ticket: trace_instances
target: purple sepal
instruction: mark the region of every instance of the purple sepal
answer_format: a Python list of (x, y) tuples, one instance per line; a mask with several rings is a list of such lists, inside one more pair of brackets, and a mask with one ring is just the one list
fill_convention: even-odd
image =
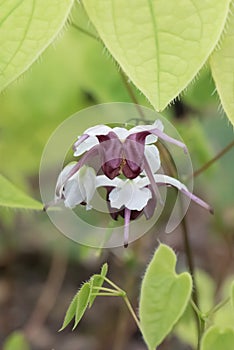
[(152, 190), (152, 186), (150, 185), (146, 187), (148, 187), (151, 190), (152, 196), (149, 200), (147, 204), (143, 210), (145, 216), (147, 220), (151, 218), (153, 215), (154, 214), (157, 203), (157, 201), (154, 191)]
[(151, 133), (158, 137), (167, 142), (169, 142), (178, 146), (179, 147), (183, 148), (185, 154), (188, 154), (188, 150), (185, 144), (180, 141), (177, 140), (169, 136), (160, 130), (158, 129), (155, 129), (151, 130)]
[(127, 208), (125, 208), (124, 213), (124, 248), (127, 248), (128, 247), (129, 235), (129, 226), (131, 214), (131, 210), (130, 210)]
[(79, 137), (79, 139), (75, 142), (73, 146), (73, 150), (75, 151), (77, 147), (89, 137), (89, 135), (87, 134), (83, 134), (83, 135)]
[(214, 211), (212, 207), (207, 203), (192, 193), (187, 190), (186, 190), (182, 188), (181, 191), (184, 194), (189, 198), (195, 202), (199, 205), (206, 209), (212, 214), (214, 214)]

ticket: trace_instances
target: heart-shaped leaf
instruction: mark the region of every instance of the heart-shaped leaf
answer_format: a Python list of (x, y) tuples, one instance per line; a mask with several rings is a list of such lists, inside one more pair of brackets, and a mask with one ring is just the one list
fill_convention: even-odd
[(234, 329), (229, 328), (223, 329), (220, 328), (216, 326), (213, 326), (205, 333), (202, 339), (201, 348), (201, 350), (233, 350), (234, 344)]
[(141, 330), (145, 341), (149, 350), (154, 350), (171, 331), (174, 326), (182, 315), (189, 301), (192, 290), (192, 281), (191, 277), (187, 272), (177, 275), (175, 271), (176, 260), (176, 256), (172, 249), (165, 245), (161, 244), (155, 253), (147, 269), (142, 283), (140, 299), (139, 311)]
[(134, 0), (129, 1), (121, 0), (82, 0), (85, 8), (90, 18), (107, 48), (131, 80), (145, 95), (157, 110), (162, 110), (188, 85), (206, 61), (216, 45), (223, 30), (228, 13), (230, 0), (166, 0)]
[(0, 54), (0, 91), (13, 81), (31, 65), (55, 38), (64, 25), (74, 0), (26, 0), (22, 1), (16, 0), (0, 1), (0, 45), (1, 49)]
[(41, 203), (30, 197), (19, 189), (8, 180), (0, 174), (0, 206), (3, 206), (12, 208), (33, 209), (38, 210), (42, 210), (43, 207)]
[(234, 100), (233, 96), (234, 76), (233, 72), (234, 70), (234, 12), (233, 14), (234, 7), (234, 3), (233, 3), (231, 12), (229, 16), (228, 25), (222, 37), (220, 44), (216, 50), (215, 50), (210, 59), (210, 63), (212, 74), (216, 84), (217, 90), (219, 94), (223, 107), (228, 117), (234, 126)]

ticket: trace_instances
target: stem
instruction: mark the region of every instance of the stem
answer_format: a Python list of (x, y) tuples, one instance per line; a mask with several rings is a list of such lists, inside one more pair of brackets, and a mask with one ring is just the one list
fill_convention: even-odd
[(197, 306), (191, 298), (190, 302), (192, 307), (197, 314), (200, 319), (201, 313), (201, 312), (199, 308)]
[[(127, 77), (121, 68), (119, 68), (119, 72), (125, 87), (129, 94), (130, 98), (134, 103), (135, 104), (140, 116), (143, 121), (145, 120), (145, 116), (139, 104), (132, 88), (128, 81)], [(100, 40), (101, 42), (101, 38), (91, 33), (83, 28), (79, 26), (73, 22), (71, 22), (72, 27), (94, 39), (99, 42)]]
[[(186, 220), (186, 216), (182, 219), (181, 223), (184, 242), (184, 246), (187, 258), (188, 267), (193, 281), (192, 298), (193, 305), (196, 305), (196, 311), (194, 307), (193, 309), (197, 327), (198, 341), (197, 346), (197, 350), (200, 350), (201, 339), (202, 335), (202, 329), (203, 329), (202, 325), (202, 321), (200, 317), (197, 312), (199, 305), (199, 301), (196, 282), (194, 276), (194, 264), (192, 252), (189, 239), (187, 224)], [(181, 203), (181, 208), (182, 206), (182, 201)]]
[(97, 293), (92, 293), (93, 296), (121, 296), (125, 302), (129, 310), (139, 329), (140, 331), (140, 323), (137, 317), (129, 300), (127, 296), (126, 292), (121, 289), (111, 281), (107, 278), (105, 277), (106, 282), (107, 282), (113, 286), (116, 290), (117, 291), (108, 288), (102, 287), (93, 287), (94, 289), (98, 289), (103, 291), (105, 292)]
[(113, 293), (92, 293), (92, 295), (103, 296), (121, 296), (125, 302), (139, 329), (140, 331), (140, 323), (137, 317), (129, 300), (125, 291), (120, 288), (114, 283), (106, 277), (105, 276), (104, 280), (111, 285), (116, 289), (116, 292), (108, 288), (102, 287), (101, 288), (97, 287), (98, 288), (101, 290), (111, 291)]
[(104, 280), (108, 283), (118, 291), (122, 293), (126, 293), (120, 288), (113, 282), (106, 277), (104, 277)]
[(133, 318), (134, 319), (139, 330), (141, 331), (141, 328), (140, 323), (136, 315), (130, 302), (126, 294), (123, 297), (123, 299), (125, 302)]
[(205, 164), (199, 169), (194, 172), (191, 177), (195, 177), (199, 175), (209, 168), (213, 163), (214, 163), (226, 153), (234, 146), (234, 141), (233, 141), (229, 144), (213, 158)]
[(118, 297), (123, 295), (117, 292), (113, 293), (102, 292), (104, 293), (91, 293), (92, 296), (111, 296)]
[(138, 111), (143, 121), (145, 120), (145, 116), (143, 111), (140, 105), (139, 104), (137, 99), (131, 86), (128, 81), (127, 77), (121, 68), (120, 68), (119, 72), (125, 87), (131, 99), (134, 103), (135, 104)]
[(201, 337), (198, 339), (198, 343), (197, 348), (199, 350), (201, 349), (201, 339), (205, 331), (206, 326), (206, 322), (205, 322), (204, 318), (200, 318), (200, 333)]
[(104, 291), (113, 293), (114, 292), (115, 293), (117, 291), (109, 288), (101, 287), (92, 287), (92, 289), (94, 289)]
[(230, 301), (230, 297), (228, 297), (222, 301), (212, 308), (207, 314), (208, 318), (209, 317), (215, 313), (228, 303)]
[(189, 271), (192, 277), (194, 286), (192, 293), (192, 299), (197, 306), (199, 307), (198, 298), (198, 296), (196, 284), (194, 278), (194, 264), (192, 252), (190, 242), (188, 233), (188, 229), (186, 219), (186, 217), (184, 217), (181, 222), (182, 229), (184, 241), (184, 246), (187, 258), (187, 260)]

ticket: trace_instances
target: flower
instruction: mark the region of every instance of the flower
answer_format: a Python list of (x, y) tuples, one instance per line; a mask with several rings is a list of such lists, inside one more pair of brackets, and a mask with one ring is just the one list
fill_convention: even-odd
[(57, 181), (55, 191), (55, 196), (53, 204), (54, 205), (62, 201), (64, 202), (65, 207), (73, 208), (79, 204), (86, 204), (86, 209), (88, 210), (92, 208), (90, 203), (95, 192), (96, 188), (96, 175), (94, 169), (91, 167), (84, 165), (73, 175), (67, 178), (68, 175), (74, 167), (74, 163), (70, 163), (65, 167), (59, 175)]
[[(150, 179), (146, 176), (139, 176), (133, 180), (116, 178), (111, 180), (104, 175), (97, 176), (96, 187), (104, 186), (107, 190), (107, 199), (109, 206), (110, 213), (113, 219), (117, 220), (119, 215), (123, 216), (125, 221), (124, 230), (124, 246), (128, 247), (129, 227), (130, 220), (134, 220), (143, 213), (147, 219), (152, 217), (156, 208), (157, 201), (151, 186)], [(185, 195), (198, 204), (213, 213), (213, 209), (205, 202), (190, 192), (185, 185), (178, 180), (167, 175), (155, 174), (154, 179), (155, 183), (159, 186), (165, 185), (174, 187), (181, 191)], [(112, 209), (120, 209), (117, 211)]]
[(104, 186), (107, 190), (107, 201), (110, 213), (110, 214), (114, 220), (117, 220), (119, 215), (124, 218), (124, 247), (128, 247), (129, 231), (129, 226), (130, 220), (134, 220), (138, 217), (143, 213), (148, 220), (153, 214), (156, 207), (156, 198), (153, 191), (147, 186), (142, 182), (142, 178), (138, 177), (134, 179), (129, 179), (123, 180), (119, 178), (116, 178), (112, 180), (108, 178), (104, 175), (99, 175), (101, 176), (97, 176), (96, 187), (102, 187)]
[[(187, 151), (186, 146), (181, 142), (167, 135), (163, 131), (163, 125), (160, 120), (156, 120), (152, 125), (139, 125), (134, 127), (129, 130), (125, 128), (116, 127), (112, 128), (105, 125), (97, 125), (86, 130), (83, 135), (78, 138), (74, 145), (74, 156), (79, 156), (86, 152), (91, 152), (93, 148), (99, 146), (99, 153), (101, 157), (101, 164), (104, 174), (111, 179), (123, 173), (127, 178), (132, 179), (136, 178), (143, 170), (151, 176), (156, 170), (151, 168), (153, 163), (149, 163), (146, 155), (147, 151), (148, 145), (157, 141), (158, 137), (166, 141), (183, 148), (186, 153)], [(155, 157), (153, 167), (157, 167), (157, 157)], [(154, 146), (155, 153), (157, 148)]]
[(111, 128), (105, 125), (100, 125), (87, 129), (74, 145), (74, 156), (81, 156), (78, 162), (74, 162), (67, 165), (61, 172), (58, 177), (55, 189), (55, 194), (54, 201), (45, 206), (46, 210), (48, 206), (55, 205), (62, 201), (66, 207), (73, 208), (80, 204), (86, 205), (86, 210), (92, 209), (92, 199), (97, 188), (104, 187), (107, 191), (107, 195), (106, 200), (110, 215), (116, 221), (120, 215), (124, 218), (124, 246), (127, 247), (129, 239), (129, 225), (131, 220), (137, 219), (140, 215), (144, 215), (148, 220), (152, 217), (155, 211), (157, 204), (162, 202), (159, 190), (160, 186), (174, 187), (199, 205), (212, 212), (212, 208), (208, 204), (188, 190), (186, 186), (177, 179), (163, 174), (158, 173), (161, 166), (159, 151), (155, 144), (159, 137), (180, 147), (186, 152), (186, 146), (181, 142), (170, 137), (163, 132), (163, 123), (157, 119), (153, 125), (141, 125), (134, 127), (129, 130), (117, 127)]
[[(134, 127), (129, 130), (125, 128), (116, 127), (112, 128), (106, 125), (97, 125), (86, 130), (83, 135), (78, 138), (74, 145), (74, 156), (79, 156), (85, 153), (80, 160), (82, 162), (83, 157), (92, 158), (93, 156), (98, 154), (100, 158), (100, 165), (104, 174), (109, 178), (112, 179), (122, 174), (129, 179), (133, 179), (140, 175), (144, 171), (149, 179), (153, 190), (162, 205), (162, 201), (156, 183), (154, 182), (153, 175), (160, 167), (160, 159), (157, 147), (151, 144), (156, 142), (159, 137), (164, 140), (172, 143), (184, 149), (185, 153), (187, 152), (186, 146), (181, 142), (167, 135), (163, 132), (164, 126), (160, 120), (156, 120), (152, 125), (139, 125)], [(78, 170), (79, 164), (77, 168), (72, 171)]]

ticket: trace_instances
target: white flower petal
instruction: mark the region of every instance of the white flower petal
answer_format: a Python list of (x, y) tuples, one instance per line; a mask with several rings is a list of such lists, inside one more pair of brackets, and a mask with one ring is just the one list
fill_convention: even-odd
[(113, 131), (118, 137), (121, 141), (125, 141), (125, 140), (129, 135), (129, 130), (128, 130), (125, 128), (115, 127), (114, 129), (113, 127)]
[(120, 186), (122, 187), (117, 187), (110, 192), (109, 197), (111, 207), (119, 209), (123, 206), (131, 210), (136, 210), (140, 211), (141, 210), (147, 205), (148, 201), (152, 196), (151, 191), (147, 188), (139, 188), (136, 183), (133, 182), (135, 181), (127, 180)]
[(81, 191), (83, 194), (84, 201), (87, 203), (87, 209), (91, 209), (90, 202), (92, 199), (95, 192), (96, 186), (96, 174), (93, 168), (85, 166), (81, 168), (79, 174), (79, 182), (81, 185)]
[(120, 186), (123, 181), (124, 183), (124, 181), (116, 177), (117, 178), (112, 179), (112, 180), (107, 177), (108, 176), (102, 175), (100, 175), (96, 177), (96, 188), (103, 186), (109, 186), (113, 187)]
[(76, 176), (71, 179), (65, 184), (64, 189), (64, 196), (65, 198), (64, 203), (66, 207), (73, 208), (77, 205), (81, 203), (83, 200), (83, 196), (81, 192), (78, 180), (78, 177), (76, 173)]
[(147, 131), (151, 132), (150, 131), (156, 128), (162, 131), (163, 131), (164, 127), (162, 122), (159, 119), (157, 120), (151, 125), (140, 125), (136, 126), (129, 130), (129, 133), (132, 134), (138, 132)]
[(187, 190), (187, 187), (182, 183), (178, 180), (174, 178), (167, 175), (163, 175), (157, 174), (153, 176), (155, 177), (154, 178), (156, 183), (163, 183), (171, 185), (174, 187), (178, 188), (180, 190), (182, 189)]
[(151, 129), (155, 129), (156, 128), (162, 131), (164, 130), (164, 126), (161, 120), (158, 119), (152, 124)]
[(74, 208), (77, 205), (85, 201), (87, 204), (86, 208), (89, 209), (91, 208), (90, 202), (92, 199), (95, 191), (96, 185), (96, 176), (95, 172), (93, 168), (84, 165), (81, 169), (68, 180), (64, 186), (64, 203), (66, 207)]
[(159, 169), (161, 165), (159, 152), (158, 149), (155, 145), (145, 145), (145, 149), (144, 153), (153, 174), (157, 172)]
[(112, 128), (108, 127), (110, 126), (102, 125), (96, 125), (96, 126), (89, 128), (83, 133), (86, 134), (90, 136), (105, 135), (107, 135), (111, 130), (112, 132)]
[(133, 181), (137, 184), (138, 188), (142, 188), (145, 187), (150, 184), (150, 181), (148, 177), (146, 176), (138, 176), (138, 177), (132, 180)]
[(130, 135), (138, 132), (147, 131), (149, 127), (152, 127), (149, 125), (138, 125), (134, 127), (129, 130), (129, 133)]
[(145, 140), (145, 143), (146, 145), (151, 144), (157, 142), (158, 138), (157, 136), (150, 134), (152, 135), (148, 135)]
[(134, 194), (129, 201), (126, 206), (129, 209), (133, 210), (137, 210), (139, 211), (143, 209), (147, 204), (150, 198), (152, 198), (152, 194), (149, 188), (137, 188), (134, 190)]
[[(63, 185), (67, 177), (71, 170), (74, 166), (76, 163), (74, 162), (72, 162), (70, 163), (64, 167), (64, 168), (60, 173), (58, 177), (56, 185), (56, 189), (55, 191), (56, 193), (55, 198), (61, 198), (62, 193), (63, 189)], [(59, 192), (58, 194), (57, 192), (57, 188)]]
[(74, 156), (79, 156), (85, 152), (89, 150), (96, 145), (100, 143), (99, 142), (96, 136), (91, 136), (89, 137), (76, 147), (75, 148)]

